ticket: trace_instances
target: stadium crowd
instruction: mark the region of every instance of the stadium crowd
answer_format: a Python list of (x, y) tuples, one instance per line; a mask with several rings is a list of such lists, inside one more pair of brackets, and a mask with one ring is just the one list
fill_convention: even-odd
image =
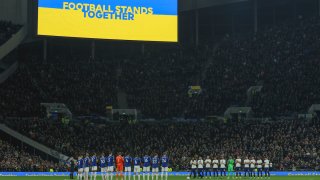
[[(117, 92), (122, 91), (126, 93), (129, 108), (136, 108), (147, 118), (163, 119), (176, 117), (193, 118), (201, 118), (211, 115), (221, 115), (230, 105), (241, 106), (251, 106), (257, 115), (266, 116), (288, 115), (294, 112), (304, 112), (312, 105), (320, 102), (319, 90), (320, 80), (320, 70), (318, 64), (320, 22), (318, 18), (302, 19), (293, 22), (287, 23), (264, 30), (253, 36), (244, 38), (226, 37), (220, 44), (217, 49), (207, 46), (190, 49), (179, 47), (165, 53), (151, 50), (143, 56), (134, 57), (130, 59), (102, 59), (90, 62), (83, 57), (57, 55), (54, 60), (44, 63), (38, 54), (31, 53), (28, 62), (22, 62), (17, 72), (4, 83), (0, 85), (1, 100), (0, 109), (1, 114), (5, 116), (31, 117), (39, 114), (39, 103), (44, 102), (61, 102), (66, 104), (75, 115), (87, 115), (92, 114), (105, 115), (106, 104), (117, 107)], [(252, 100), (247, 102), (247, 89), (256, 85), (263, 85), (262, 91), (256, 94)], [(200, 85), (203, 91), (199, 96), (188, 97), (188, 87), (194, 85)]]
[[(297, 120), (286, 121), (214, 124), (208, 122), (186, 123), (175, 123), (171, 122), (127, 124), (111, 123), (98, 125), (87, 122), (73, 122), (68, 126), (39, 118), (41, 102), (57, 102), (65, 103), (75, 115), (88, 115), (95, 114), (104, 115), (107, 104), (117, 106), (117, 92), (121, 90), (126, 93), (129, 107), (139, 109), (146, 118), (164, 119), (177, 117), (194, 118), (202, 118), (208, 115), (221, 115), (230, 105), (251, 106), (256, 114), (263, 116), (276, 116), (304, 112), (312, 105), (320, 103), (320, 68), (319, 64), (320, 30), (320, 22), (319, 18), (301, 19), (263, 30), (251, 37), (225, 37), (216, 50), (209, 46), (192, 49), (177, 48), (172, 51), (157, 53), (151, 52), (142, 57), (135, 57), (131, 59), (103, 59), (91, 63), (78, 57), (57, 56), (52, 61), (42, 62), (39, 54), (31, 52), (29, 61), (21, 62), (17, 72), (0, 86), (0, 118), (5, 120), (7, 116), (22, 117), (36, 117), (31, 120), (20, 119), (5, 122), (12, 128), (67, 155), (76, 156), (87, 151), (99, 151), (128, 152), (132, 155), (139, 155), (168, 152), (171, 166), (176, 170), (183, 170), (189, 167), (189, 161), (195, 154), (204, 157), (208, 155), (229, 157), (238, 155), (242, 156), (268, 156), (276, 169), (319, 169), (320, 155), (319, 139), (320, 125), (318, 121), (304, 122)], [(2, 139), (0, 151), (1, 156), (0, 170), (13, 171), (47, 171), (49, 167), (58, 168), (58, 166), (11, 145)], [(19, 26), (6, 22), (0, 22), (0, 45), (17, 32)], [(256, 94), (252, 100), (247, 102), (247, 91), (249, 86), (262, 85), (262, 91)], [(200, 95), (192, 97), (188, 96), (188, 88), (192, 85), (201, 85), (203, 90)]]
[[(222, 43), (217, 53), (217, 62), (215, 62), (210, 70), (208, 81), (204, 84), (221, 87), (224, 93), (224, 101), (234, 101), (244, 106), (245, 99), (244, 94), (249, 87), (253, 85), (263, 85), (262, 92), (257, 95), (251, 103), (247, 104), (253, 107), (255, 112), (265, 116), (290, 115), (293, 113), (304, 113), (312, 104), (316, 104), (320, 102), (319, 89), (320, 82), (319, 59), (320, 35), (317, 33), (320, 28), (320, 18), (303, 19), (301, 16), (297, 21), (287, 23), (264, 30), (252, 37), (243, 39), (237, 38), (229, 38)], [(215, 83), (220, 75), (223, 80), (220, 84)], [(226, 68), (218, 68), (216, 63), (223, 64)], [(215, 97), (215, 94), (211, 94), (211, 99)]]
[(243, 159), (247, 156), (262, 157), (267, 156), (274, 165), (274, 169), (287, 169), (291, 170), (292, 168), (313, 170), (319, 169), (320, 155), (319, 139), (316, 135), (320, 133), (320, 124), (318, 120), (306, 122), (300, 120), (284, 121), (227, 123), (210, 123), (206, 122), (186, 123), (175, 123), (171, 122), (153, 123), (122, 124), (118, 123), (96, 124), (85, 122), (73, 122), (70, 126), (66, 127), (60, 123), (44, 120), (34, 119), (32, 120), (20, 120), (8, 122), (9, 126), (38, 141), (66, 154), (74, 157), (85, 152), (97, 153), (104, 152), (126, 152), (133, 156), (138, 155), (142, 156), (147, 154), (168, 152), (170, 159), (170, 165), (175, 170), (184, 170), (189, 168), (190, 158), (196, 155), (204, 157), (208, 155), (219, 158), (223, 155), (226, 158), (240, 155)]
[(21, 25), (16, 25), (10, 22), (6, 21), (0, 21), (0, 46), (4, 43), (9, 39), (13, 36), (12, 35), (16, 33), (21, 27)]
[(68, 170), (64, 166), (50, 161), (44, 160), (39, 156), (30, 154), (25, 146), (19, 146), (12, 144), (5, 140), (1, 139), (0, 140), (0, 171), (5, 172), (21, 171), (22, 172), (49, 172), (50, 169), (61, 172)]

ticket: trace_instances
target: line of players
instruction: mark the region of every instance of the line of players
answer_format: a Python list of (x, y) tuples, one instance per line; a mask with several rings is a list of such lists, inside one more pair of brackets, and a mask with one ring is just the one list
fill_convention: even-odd
[(222, 156), (219, 160), (215, 157), (212, 161), (208, 155), (204, 161), (201, 157), (197, 158), (192, 158), (190, 162), (191, 169), (190, 178), (193, 174), (194, 179), (197, 175), (200, 177), (211, 177), (212, 175), (215, 177), (222, 176), (226, 176), (228, 171), (228, 176), (233, 175), (235, 170), (236, 177), (241, 177), (243, 171), (246, 178), (247, 174), (250, 177), (263, 177), (263, 171), (265, 177), (270, 177), (270, 168), (272, 168), (272, 164), (266, 156), (263, 161), (261, 157), (256, 160), (253, 156), (250, 160), (247, 156), (243, 161), (239, 156), (234, 161), (230, 156), (228, 163)]
[[(165, 152), (160, 159), (156, 153), (153, 157), (146, 155), (142, 158), (138, 156), (132, 157), (128, 154), (124, 157), (119, 153), (115, 159), (113, 154), (111, 152), (107, 157), (103, 152), (98, 159), (95, 153), (90, 157), (88, 153), (86, 153), (85, 157), (81, 156), (78, 157), (77, 165), (78, 171), (78, 180), (89, 180), (89, 174), (90, 176), (90, 180), (96, 180), (98, 167), (99, 165), (101, 172), (102, 180), (113, 180), (113, 173), (116, 166), (116, 177), (120, 177), (123, 178), (123, 167), (125, 172), (125, 179), (127, 176), (129, 180), (132, 174), (131, 172), (131, 168), (133, 165), (134, 174), (133, 178), (136, 180), (136, 175), (138, 178), (140, 180), (140, 169), (142, 164), (143, 169), (142, 173), (143, 177), (143, 180), (149, 180), (150, 175), (151, 175), (150, 171), (150, 167), (152, 167), (152, 180), (153, 180), (155, 175), (156, 180), (158, 180), (159, 174), (159, 169), (161, 164), (161, 180), (165, 179), (166, 180), (168, 179), (168, 166), (169, 161), (168, 157)], [(147, 179), (144, 178), (147, 177)]]

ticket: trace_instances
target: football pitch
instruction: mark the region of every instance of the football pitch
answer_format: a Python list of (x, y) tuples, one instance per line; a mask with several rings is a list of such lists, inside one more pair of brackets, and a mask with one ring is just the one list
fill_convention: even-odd
[[(54, 176), (41, 176), (35, 177), (37, 176), (21, 177), (16, 177), (2, 176), (4, 177), (0, 177), (0, 180), (48, 180), (69, 180), (69, 177), (58, 176), (52, 177)], [(320, 176), (272, 176), (274, 177), (270, 177), (270, 179), (271, 180), (320, 180)], [(171, 176), (167, 179), (170, 180), (185, 180), (188, 179), (184, 176)], [(243, 177), (240, 179), (245, 180), (268, 180), (269, 178), (245, 178)], [(229, 178), (225, 177), (221, 178), (220, 177), (218, 178), (212, 178), (210, 179), (213, 180), (217, 180), (226, 179), (226, 180)], [(194, 179), (192, 178), (189, 180), (200, 180), (201, 178), (197, 179), (199, 178)], [(99, 177), (98, 175), (97, 180), (102, 180), (100, 176)], [(230, 180), (234, 179), (236, 180), (236, 178), (229, 177)], [(123, 180), (119, 178), (120, 179), (113, 178), (113, 180)], [(142, 176), (139, 180), (143, 180)], [(206, 180), (206, 179), (207, 178), (203, 178), (203, 180)], [(134, 180), (132, 177), (130, 180)], [(74, 179), (77, 180), (76, 176)], [(209, 180), (210, 180), (209, 177), (207, 180)], [(152, 180), (151, 178), (148, 180)], [(160, 178), (157, 180), (161, 180)], [(128, 180), (128, 178), (125, 179)], [(138, 178), (135, 179), (138, 180)], [(156, 180), (155, 177), (154, 180)]]

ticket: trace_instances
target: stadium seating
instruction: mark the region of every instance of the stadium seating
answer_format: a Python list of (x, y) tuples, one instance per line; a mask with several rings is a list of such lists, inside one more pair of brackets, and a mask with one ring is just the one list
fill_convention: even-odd
[(98, 153), (111, 151), (118, 152), (128, 152), (132, 155), (141, 155), (156, 153), (161, 154), (167, 150), (170, 158), (170, 163), (174, 170), (184, 170), (188, 167), (190, 160), (195, 154), (203, 157), (211, 155), (219, 158), (222, 154), (226, 157), (240, 155), (244, 158), (246, 155), (255, 157), (268, 156), (273, 164), (275, 169), (282, 167), (286, 169), (292, 169), (293, 165), (300, 170), (313, 170), (317, 168), (320, 160), (319, 144), (319, 140), (316, 135), (319, 131), (320, 124), (318, 120), (306, 122), (300, 120), (259, 122), (249, 122), (220, 124), (219, 122), (215, 124), (206, 122), (182, 123), (165, 122), (159, 123), (140, 123), (131, 125), (127, 124), (114, 123), (108, 124), (94, 124), (86, 121), (80, 122), (74, 122), (67, 127), (62, 125), (61, 123), (37, 119), (32, 120), (20, 120), (7, 122), (10, 127), (20, 131), (24, 134), (61, 152), (74, 156), (88, 152), (94, 152)]
[[(267, 29), (253, 36), (244, 38), (225, 38), (215, 52), (206, 47), (201, 47), (193, 50), (181, 48), (165, 53), (149, 53), (144, 57), (128, 59), (104, 60), (90, 63), (84, 59), (75, 58), (66, 60), (63, 56), (57, 56), (54, 62), (43, 63), (37, 58), (32, 58), (32, 61), (22, 63), (17, 73), (6, 82), (0, 85), (0, 93), (4, 98), (0, 105), (1, 114), (8, 116), (37, 116), (40, 102), (58, 102), (65, 103), (75, 115), (83, 115), (94, 114), (105, 115), (105, 107), (110, 104), (117, 108), (116, 94), (119, 89), (126, 92), (129, 107), (139, 109), (146, 118), (154, 118), (158, 119), (178, 117), (193, 118), (202, 118), (209, 115), (221, 115), (230, 105), (243, 106), (252, 106), (256, 114), (267, 116), (287, 115), (296, 112), (305, 112), (312, 104), (320, 102), (318, 89), (320, 84), (318, 58), (319, 41), (313, 40), (320, 38), (317, 32), (320, 30), (319, 19), (314, 18), (298, 21)], [(258, 84), (263, 86), (262, 91), (247, 105), (246, 101), (248, 88)], [(203, 93), (191, 99), (188, 95), (188, 87), (195, 84), (202, 85)], [(117, 76), (117, 69), (121, 69), (121, 76)], [(207, 65), (207, 70), (203, 76), (203, 71)], [(33, 57), (40, 57), (36, 53)]]
[(39, 156), (37, 155), (33, 155), (29, 153), (26, 147), (17, 146), (16, 144), (12, 144), (6, 140), (5, 140), (1, 138), (0, 141), (0, 156), (1, 154), (0, 161), (0, 171), (3, 172), (11, 172), (15, 171), (28, 172), (36, 172), (34, 171), (43, 172), (48, 172), (51, 168), (55, 170), (56, 171), (62, 172), (67, 170), (67, 166), (56, 163), (50, 161), (44, 160)]
[[(263, 30), (254, 35), (245, 37), (225, 37), (215, 51), (211, 46), (189, 49), (180, 47), (165, 53), (148, 53), (143, 57), (135, 57), (131, 59), (98, 60), (90, 63), (85, 59), (72, 59), (57, 55), (55, 61), (42, 62), (38, 53), (33, 51), (30, 61), (22, 62), (16, 73), (0, 86), (0, 114), (5, 120), (7, 116), (22, 117), (36, 117), (31, 121), (26, 120), (6, 121), (9, 126), (22, 133), (65, 154), (74, 156), (85, 151), (129, 151), (132, 155), (168, 151), (174, 170), (186, 169), (190, 158), (195, 155), (234, 155), (268, 156), (277, 168), (290, 169), (294, 166), (299, 169), (319, 169), (319, 142), (318, 137), (320, 123), (317, 121), (305, 122), (295, 119), (288, 121), (212, 124), (207, 122), (185, 123), (165, 123), (157, 124), (139, 123), (135, 125), (120, 124), (116, 123), (97, 126), (88, 122), (76, 122), (66, 127), (57, 122), (46, 121), (39, 118), (41, 102), (54, 102), (65, 103), (75, 115), (105, 115), (105, 106), (111, 104), (117, 106), (116, 95), (119, 89), (127, 93), (129, 107), (139, 109), (145, 118), (163, 119), (182, 118), (200, 119), (210, 115), (221, 115), (230, 105), (251, 106), (258, 116), (268, 117), (288, 115), (304, 112), (313, 104), (320, 102), (320, 68), (319, 64), (320, 30), (320, 18), (302, 19)], [(251, 102), (247, 102), (247, 88), (256, 85), (263, 85), (262, 91), (256, 95)], [(193, 97), (188, 96), (189, 85), (201, 85), (203, 90), (200, 95)]]

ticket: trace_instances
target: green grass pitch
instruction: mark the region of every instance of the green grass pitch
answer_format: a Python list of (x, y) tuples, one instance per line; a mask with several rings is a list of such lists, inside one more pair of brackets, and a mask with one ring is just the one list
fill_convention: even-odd
[[(65, 177), (59, 176), (61, 177), (0, 177), (0, 180), (69, 180), (69, 177)], [(320, 176), (289, 176), (285, 177), (275, 176), (273, 177), (271, 177), (270, 180), (320, 180)], [(185, 180), (188, 179), (184, 176), (171, 176), (167, 179), (170, 180)], [(260, 178), (246, 178), (242, 177), (241, 180), (268, 180), (264, 178), (258, 179)], [(221, 180), (220, 178), (211, 178), (211, 180)], [(113, 178), (113, 180), (123, 180), (119, 178), (120, 179)], [(101, 177), (97, 177), (97, 180), (101, 180)], [(195, 179), (191, 178), (190, 180), (201, 180), (199, 179)], [(203, 180), (210, 180), (210, 179), (203, 178)], [(236, 178), (232, 178), (231, 176), (230, 180), (234, 179), (236, 180)], [(142, 176), (139, 180), (143, 180)], [(226, 180), (229, 178), (221, 178)], [(151, 178), (151, 176), (149, 180), (153, 180)], [(129, 180), (133, 180), (133, 178), (132, 178)], [(76, 177), (75, 180), (77, 180)], [(125, 179), (128, 180), (128, 178)], [(159, 180), (161, 180), (160, 177)]]

